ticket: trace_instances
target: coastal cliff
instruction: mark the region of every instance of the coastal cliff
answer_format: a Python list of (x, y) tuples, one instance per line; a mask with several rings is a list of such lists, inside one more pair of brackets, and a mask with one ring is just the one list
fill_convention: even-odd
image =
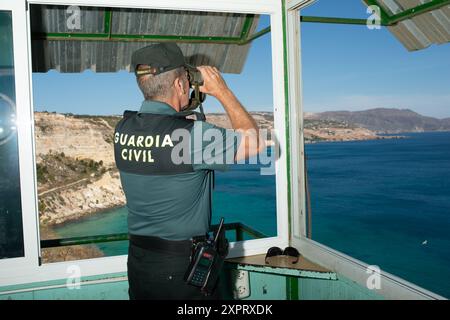
[(39, 199), (39, 213), (41, 225), (55, 225), (68, 221), (78, 219), (83, 216), (125, 205), (125, 199), (122, 189), (118, 172), (114, 165), (113, 142), (113, 134), (114, 126), (121, 117), (77, 116), (43, 112), (35, 112), (36, 154), (38, 191)]
[(125, 200), (122, 189), (118, 172), (108, 171), (97, 179), (93, 178), (69, 184), (65, 187), (55, 188), (48, 192), (44, 192), (39, 194), (40, 219), (42, 224), (49, 225), (54, 225), (77, 219), (90, 214), (97, 213), (101, 214), (101, 212), (115, 207), (120, 207), (125, 205)]
[(114, 157), (111, 148), (115, 123), (119, 122), (120, 117), (83, 116), (43, 112), (34, 112), (35, 124), (36, 150), (38, 164), (42, 160), (41, 156), (45, 155), (51, 152), (62, 153), (70, 157), (82, 159), (91, 159), (95, 161), (103, 161), (104, 165), (114, 166)]

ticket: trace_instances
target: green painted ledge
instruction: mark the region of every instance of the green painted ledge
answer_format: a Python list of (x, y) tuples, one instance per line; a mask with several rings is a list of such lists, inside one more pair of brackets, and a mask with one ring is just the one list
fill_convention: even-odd
[[(16, 296), (20, 298), (31, 299), (36, 298), (35, 292), (54, 292), (69, 291), (75, 293), (82, 291), (75, 289), (72, 290), (67, 288), (67, 279), (59, 279), (50, 281), (27, 283), (23, 284), (0, 287), (0, 300), (9, 299)], [(127, 273), (114, 273), (112, 274), (105, 274), (93, 276), (83, 277), (82, 276), (80, 285), (82, 289), (89, 287), (104, 287), (113, 286), (117, 287), (118, 284), (122, 283), (126, 283), (126, 287), (128, 287), (128, 283), (126, 279)], [(101, 297), (99, 290), (95, 289), (91, 294), (99, 293), (99, 297)], [(46, 299), (47, 296), (39, 294), (41, 299)], [(51, 294), (48, 298), (52, 298)], [(121, 298), (120, 296), (115, 298)], [(122, 292), (123, 288), (121, 288)]]

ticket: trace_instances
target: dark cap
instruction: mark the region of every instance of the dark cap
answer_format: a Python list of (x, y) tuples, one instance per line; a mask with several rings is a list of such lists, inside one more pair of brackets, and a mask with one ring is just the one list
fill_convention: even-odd
[[(138, 76), (146, 74), (151, 74), (155, 75), (175, 69), (183, 66), (187, 66), (182, 52), (176, 43), (166, 42), (168, 43), (155, 43), (135, 51), (132, 55), (131, 66), (137, 77)], [(142, 64), (143, 65), (147, 65), (150, 67), (140, 70), (137, 74), (137, 67)]]

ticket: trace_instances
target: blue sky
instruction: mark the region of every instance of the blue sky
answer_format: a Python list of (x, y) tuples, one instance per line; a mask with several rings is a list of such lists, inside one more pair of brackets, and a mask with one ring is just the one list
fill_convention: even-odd
[[(399, 108), (408, 108), (425, 115), (441, 118), (450, 117), (450, 44), (440, 45), (416, 52), (408, 52), (385, 27), (380, 30), (370, 30), (363, 26), (335, 25), (328, 24), (302, 23), (302, 41), (303, 87), (305, 112), (318, 112), (332, 110), (363, 110), (376, 107)], [(60, 74), (54, 70), (44, 74), (33, 74), (34, 104), (36, 110), (79, 113), (84, 114), (120, 114), (125, 109), (137, 109), (142, 101), (142, 96), (136, 85), (133, 75), (124, 71), (113, 73), (95, 73), (88, 71), (78, 74)], [(240, 75), (224, 75), (226, 81), (247, 109), (253, 111), (272, 111), (272, 81), (270, 36), (266, 35), (253, 43), (243, 71)], [(358, 0), (318, 0), (315, 4), (304, 10), (301, 15), (367, 18), (366, 7)], [(204, 107), (206, 112), (219, 112), (224, 111), (213, 97), (208, 97)], [(269, 24), (268, 17), (261, 17), (260, 28)]]

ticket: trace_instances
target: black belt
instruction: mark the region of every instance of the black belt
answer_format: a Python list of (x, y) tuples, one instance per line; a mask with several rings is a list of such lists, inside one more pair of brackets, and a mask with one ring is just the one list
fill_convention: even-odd
[(129, 234), (129, 238), (130, 244), (138, 247), (143, 249), (182, 254), (190, 255), (194, 244), (198, 242), (206, 240), (206, 236), (201, 236), (195, 237), (191, 240), (168, 240), (157, 237), (151, 236), (145, 236)]

